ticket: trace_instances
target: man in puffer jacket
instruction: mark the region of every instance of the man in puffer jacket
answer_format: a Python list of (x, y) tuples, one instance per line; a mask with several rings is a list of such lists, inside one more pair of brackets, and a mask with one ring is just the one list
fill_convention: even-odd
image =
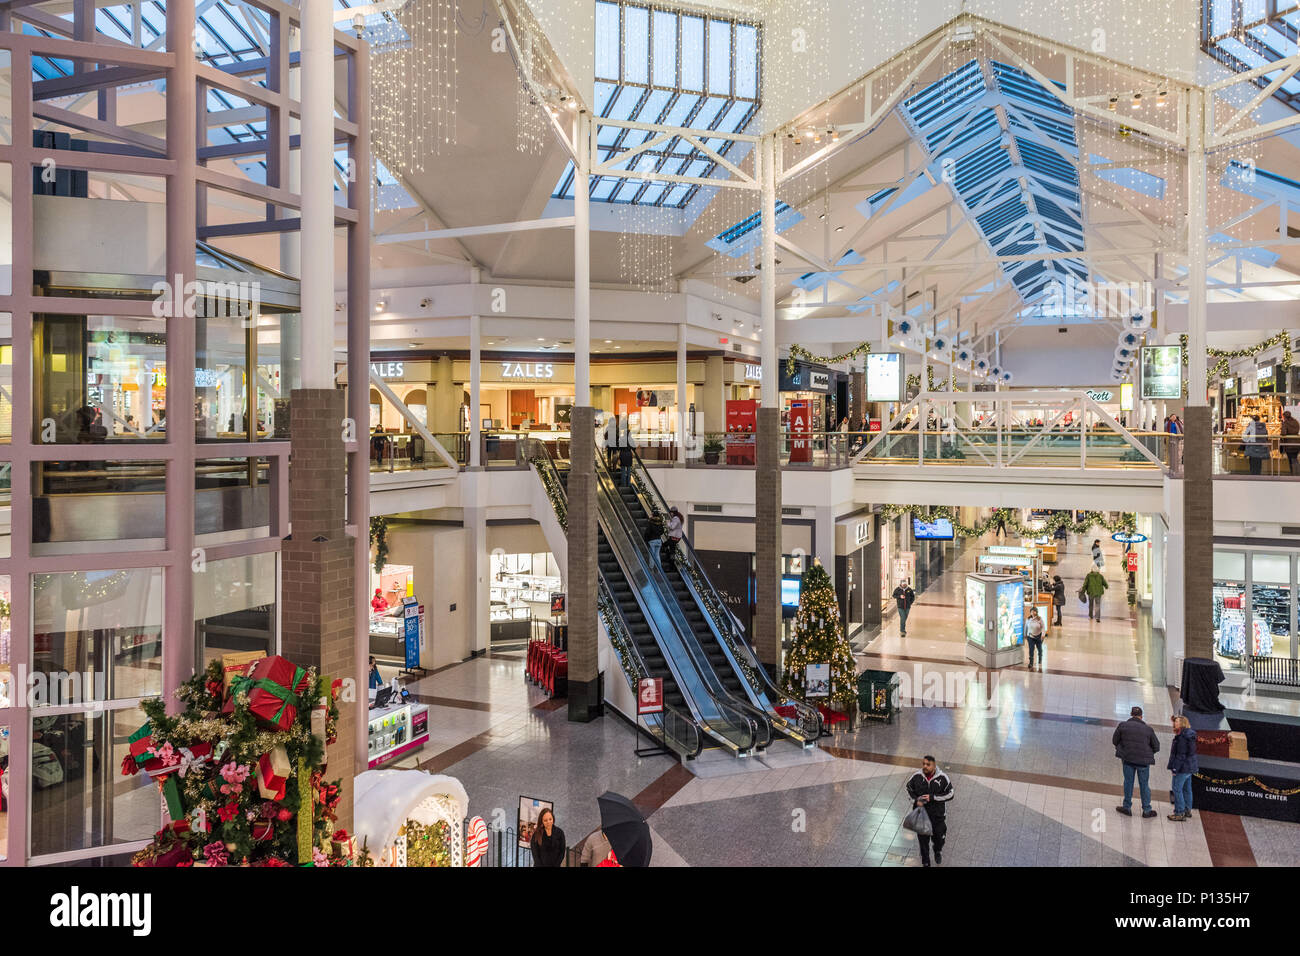
[(1196, 733), (1185, 716), (1179, 715), (1173, 718), (1174, 735), (1167, 768), (1173, 773), (1172, 791), (1174, 804), (1174, 813), (1168, 816), (1169, 820), (1179, 822), (1189, 820), (1192, 814), (1192, 776), (1199, 771)]
[(1152, 809), (1149, 781), (1149, 770), (1161, 745), (1154, 731), (1142, 719), (1142, 708), (1134, 705), (1131, 709), (1131, 717), (1117, 726), (1112, 737), (1116, 756), (1123, 762), (1124, 803), (1115, 810), (1126, 816), (1131, 816), (1132, 794), (1134, 779), (1138, 780), (1144, 818), (1154, 818), (1158, 814)]

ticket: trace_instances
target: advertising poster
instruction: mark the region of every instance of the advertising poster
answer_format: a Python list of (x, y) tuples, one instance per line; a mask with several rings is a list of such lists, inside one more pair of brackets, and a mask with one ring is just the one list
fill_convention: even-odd
[(518, 847), (523, 848), (528, 848), (543, 810), (550, 810), (554, 813), (554, 802), (524, 796), (520, 796), (517, 821)]
[(901, 353), (873, 353), (866, 356), (866, 402), (896, 402), (902, 400), (903, 378)]
[(1141, 373), (1142, 399), (1178, 399), (1182, 397), (1182, 351), (1180, 346), (1144, 346), (1141, 350)]
[(1024, 634), (1024, 582), (1020, 580), (999, 583), (996, 591), (997, 605), (997, 649), (1002, 650), (1023, 644)]
[(1120, 407), (1121, 411), (1134, 411), (1134, 391), (1132, 382), (1123, 382), (1120, 387)]
[(986, 599), (985, 582), (968, 576), (966, 582), (966, 602), (965, 625), (967, 641), (981, 648), (985, 647), (986, 619), (985, 615)]
[(809, 698), (830, 697), (830, 667), (829, 663), (806, 664), (805, 671), (805, 696)]
[(647, 677), (640, 680), (638, 686), (638, 694), (637, 715), (641, 716), (662, 713), (664, 709), (663, 684), (663, 678)]
[(789, 425), (792, 439), (790, 459), (791, 463), (810, 463), (812, 459), (812, 410), (809, 402), (802, 400), (795, 400), (790, 403), (789, 412)]
[(756, 428), (758, 401), (753, 399), (743, 399), (726, 401), (726, 446), (727, 464), (755, 465)]
[(405, 597), (403, 601), (403, 609), (404, 661), (405, 669), (411, 670), (420, 667), (421, 631), (421, 608), (416, 597)]

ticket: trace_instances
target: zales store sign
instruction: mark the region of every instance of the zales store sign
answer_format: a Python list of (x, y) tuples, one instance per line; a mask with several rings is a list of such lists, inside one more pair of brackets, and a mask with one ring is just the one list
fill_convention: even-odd
[(498, 362), (501, 370), (500, 374), (503, 379), (540, 380), (550, 380), (554, 378), (554, 363), (526, 362), (522, 363), (507, 361)]

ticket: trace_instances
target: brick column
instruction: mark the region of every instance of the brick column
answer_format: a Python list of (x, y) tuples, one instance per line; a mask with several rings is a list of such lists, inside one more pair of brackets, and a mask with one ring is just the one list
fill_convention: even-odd
[(851, 405), (850, 420), (854, 428), (865, 421), (865, 372), (851, 371), (852, 401)]
[(571, 467), (568, 486), (567, 567), (569, 721), (586, 722), (601, 715), (598, 661), (598, 613), (597, 520), (595, 457), (595, 408), (588, 406), (577, 406), (571, 412)]
[[(780, 591), (782, 540), (780, 449), (780, 411), (776, 408), (759, 408), (757, 415), (755, 490), (756, 618), (753, 634), (754, 651), (773, 678), (779, 680), (776, 666), (780, 659), (781, 612)], [(777, 369), (765, 370), (765, 374), (775, 374)]]
[(1187, 657), (1212, 658), (1213, 503), (1211, 416), (1209, 406), (1189, 405), (1184, 408), (1183, 529), (1183, 562), (1184, 652)]
[[(346, 413), (344, 391), (334, 389), (294, 389), (291, 394), (290, 516), (293, 532), (282, 544), (281, 630), (283, 655), (302, 667), (315, 666), (321, 674), (333, 677), (353, 677), (355, 653), (355, 541), (345, 530), (346, 449), (342, 439), (342, 423)], [(341, 701), (337, 742), (329, 746), (327, 779), (341, 778), (342, 798), (338, 810), (338, 827), (352, 830), (352, 786), (359, 707), (366, 701), (366, 687), (358, 686), (353, 702)]]

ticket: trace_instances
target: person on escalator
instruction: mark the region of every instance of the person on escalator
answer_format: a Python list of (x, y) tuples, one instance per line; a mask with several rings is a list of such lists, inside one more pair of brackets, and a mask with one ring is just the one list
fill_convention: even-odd
[(662, 570), (661, 552), (665, 528), (663, 520), (656, 512), (649, 516), (645, 533), (646, 540), (655, 564)]
[(667, 526), (667, 532), (669, 543), (669, 560), (671, 565), (676, 565), (679, 546), (684, 536), (684, 528), (682, 515), (675, 506), (670, 508)]
[(633, 456), (632, 449), (629, 444), (622, 444), (619, 448), (618, 452), (619, 458), (619, 485), (627, 488), (630, 484), (631, 470), (633, 463)]

